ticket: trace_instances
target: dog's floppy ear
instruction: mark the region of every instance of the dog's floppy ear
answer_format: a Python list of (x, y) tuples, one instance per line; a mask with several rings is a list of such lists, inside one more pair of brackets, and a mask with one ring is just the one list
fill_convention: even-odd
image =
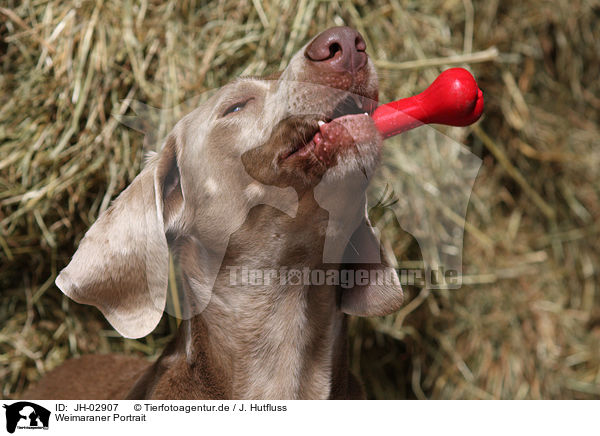
[(128, 338), (137, 338), (149, 334), (160, 320), (165, 303), (168, 279), (169, 258), (166, 231), (173, 226), (184, 205), (176, 154), (177, 140), (172, 133), (158, 155), (153, 156), (145, 168), (97, 220), (84, 236), (70, 263), (60, 272), (55, 284), (68, 296), (77, 302), (96, 306), (119, 333)]
[(396, 270), (391, 266), (391, 262), (381, 249), (379, 241), (375, 234), (367, 216), (364, 219), (354, 232), (347, 246), (344, 256), (344, 269), (354, 270), (354, 286), (348, 289), (343, 289), (341, 297), (341, 310), (347, 314), (361, 316), (380, 316), (392, 313), (399, 309), (403, 301), (403, 291)]

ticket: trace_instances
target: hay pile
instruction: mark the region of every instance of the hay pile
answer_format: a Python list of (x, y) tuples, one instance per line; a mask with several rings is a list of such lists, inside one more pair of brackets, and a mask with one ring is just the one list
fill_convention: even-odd
[[(468, 211), (462, 289), (455, 291), (406, 290), (410, 301), (400, 313), (386, 318), (352, 321), (351, 360), (374, 398), (600, 398), (600, 294), (598, 283), (600, 215), (599, 182), (600, 31), (596, 25), (600, 11), (599, 1), (459, 1), (325, 2), (305, 0), (282, 7), (276, 1), (218, 1), (202, 7), (195, 1), (18, 1), (6, 0), (0, 14), (0, 397), (15, 397), (32, 380), (70, 356), (93, 352), (119, 351), (152, 357), (174, 330), (175, 320), (165, 317), (154, 334), (139, 341), (119, 339), (96, 310), (67, 301), (52, 284), (58, 270), (65, 265), (85, 230), (139, 171), (144, 151), (144, 136), (118, 123), (114, 115), (129, 115), (131, 98), (159, 108), (168, 108), (241, 75), (268, 73), (280, 69), (309, 37), (331, 25), (349, 24), (361, 31), (380, 72), (382, 101), (403, 97), (423, 89), (444, 67), (469, 64), (486, 94), (486, 115), (480, 124), (465, 131), (465, 140), (483, 161)], [(410, 236), (397, 231), (391, 245), (399, 257), (417, 248)]]

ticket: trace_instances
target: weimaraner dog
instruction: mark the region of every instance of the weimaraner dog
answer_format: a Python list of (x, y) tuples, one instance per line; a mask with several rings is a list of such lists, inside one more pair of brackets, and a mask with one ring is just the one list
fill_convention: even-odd
[[(184, 317), (177, 334), (156, 362), (116, 355), (90, 355), (65, 362), (25, 393), (27, 399), (357, 399), (365, 397), (361, 385), (347, 367), (346, 315), (375, 316), (396, 312), (402, 302), (402, 290), (395, 270), (381, 253), (377, 237), (366, 215), (366, 186), (380, 159), (382, 140), (369, 114), (377, 107), (378, 79), (361, 34), (347, 27), (336, 27), (319, 34), (296, 54), (282, 74), (268, 79), (240, 78), (227, 85), (178, 122), (163, 144), (160, 152), (152, 156), (143, 170), (89, 229), (67, 267), (57, 276), (56, 285), (75, 301), (96, 306), (123, 337), (141, 337), (151, 332), (162, 316), (166, 301), (170, 251), (178, 264)], [(353, 280), (339, 283), (341, 276)]]

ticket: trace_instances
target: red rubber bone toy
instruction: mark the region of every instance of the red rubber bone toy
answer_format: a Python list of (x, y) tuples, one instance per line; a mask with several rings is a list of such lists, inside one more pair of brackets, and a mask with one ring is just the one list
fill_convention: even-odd
[(385, 139), (421, 125), (433, 123), (455, 126), (467, 126), (478, 120), (482, 113), (484, 104), (483, 94), (472, 75), (467, 70), (460, 68), (452, 68), (441, 73), (433, 83), (423, 92), (412, 97), (402, 99), (379, 106), (372, 115), (378, 129)]

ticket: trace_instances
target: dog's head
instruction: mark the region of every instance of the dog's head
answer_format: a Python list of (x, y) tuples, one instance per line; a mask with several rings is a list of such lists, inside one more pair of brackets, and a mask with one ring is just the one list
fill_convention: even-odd
[[(375, 70), (365, 51), (365, 43), (359, 33), (349, 28), (332, 28), (319, 35), (298, 52), (281, 75), (273, 79), (240, 78), (218, 90), (212, 97), (177, 123), (158, 154), (152, 157), (142, 172), (87, 232), (71, 262), (56, 279), (60, 289), (76, 301), (97, 306), (123, 336), (138, 337), (149, 333), (159, 320), (165, 303), (168, 272), (168, 242), (183, 238), (194, 241), (199, 247), (189, 267), (187, 284), (200, 295), (214, 284), (207, 270), (218, 271), (230, 236), (245, 222), (249, 212), (255, 205), (272, 204), (292, 215), (301, 206), (328, 211), (329, 223), (326, 230), (335, 242), (324, 262), (344, 262), (343, 249), (348, 241), (366, 246), (366, 252), (379, 254), (378, 244), (365, 216), (365, 189), (379, 159), (382, 140), (369, 114), (376, 108), (378, 88)], [(392, 285), (358, 287), (345, 291), (341, 310), (362, 315), (389, 313), (397, 308), (402, 298), (396, 274)], [(311, 227), (311, 211), (303, 210), (305, 225)]]

